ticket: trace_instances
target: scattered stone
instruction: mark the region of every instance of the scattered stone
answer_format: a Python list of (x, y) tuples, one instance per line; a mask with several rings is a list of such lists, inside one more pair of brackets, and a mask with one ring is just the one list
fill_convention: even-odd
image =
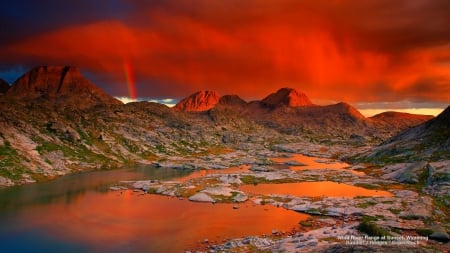
[(248, 200), (248, 196), (246, 194), (242, 193), (238, 193), (233, 199), (234, 202), (244, 202)]
[(450, 239), (449, 235), (443, 227), (439, 225), (434, 225), (436, 226), (432, 226), (431, 228), (433, 232), (429, 237), (431, 239), (442, 242), (448, 242)]
[(237, 191), (233, 189), (227, 187), (219, 186), (217, 187), (213, 187), (207, 188), (201, 191), (201, 192), (206, 193), (213, 195), (219, 195), (228, 196), (226, 197), (232, 196), (233, 192), (237, 192), (242, 193), (239, 191)]
[(269, 167), (263, 166), (250, 166), (252, 167), (248, 170), (259, 172), (268, 172), (273, 171), (273, 169)]
[(193, 195), (188, 198), (190, 201), (199, 202), (209, 202), (214, 203), (215, 201), (212, 197), (207, 194), (203, 192), (201, 192)]
[(290, 160), (286, 162), (285, 161), (285, 165), (292, 166), (306, 166), (309, 164), (302, 163), (294, 160)]
[(11, 186), (15, 184), (9, 179), (1, 176), (0, 176), (0, 186)]

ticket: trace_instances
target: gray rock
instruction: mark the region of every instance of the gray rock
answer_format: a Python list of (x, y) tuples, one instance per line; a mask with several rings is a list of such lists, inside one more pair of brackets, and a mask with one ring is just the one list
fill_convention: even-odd
[(191, 196), (188, 198), (190, 201), (199, 202), (215, 202), (215, 201), (212, 197), (205, 193), (201, 192), (196, 194), (195, 194)]
[(274, 170), (268, 167), (262, 166), (252, 166), (249, 170), (253, 171), (262, 172), (269, 172)]
[(292, 160), (290, 160), (284, 163), (287, 165), (292, 166), (307, 166), (307, 164), (298, 162), (299, 161)]
[(244, 201), (248, 200), (248, 196), (243, 193), (238, 193), (233, 199), (233, 201), (238, 202), (246, 202)]
[(384, 178), (391, 178), (400, 182), (405, 183), (409, 183), (414, 184), (419, 182), (419, 178), (418, 177), (424, 169), (428, 169), (426, 165), (427, 165), (427, 163), (423, 161), (421, 162), (420, 162), (405, 164), (399, 168), (396, 168), (400, 165), (395, 165), (390, 168), (386, 168), (385, 170), (393, 170), (392, 172), (382, 177)]
[(448, 242), (450, 239), (449, 235), (443, 227), (439, 225), (436, 225), (431, 228), (433, 232), (429, 237), (431, 239), (438, 241), (444, 242)]
[(0, 186), (12, 186), (14, 184), (10, 179), (0, 176)]

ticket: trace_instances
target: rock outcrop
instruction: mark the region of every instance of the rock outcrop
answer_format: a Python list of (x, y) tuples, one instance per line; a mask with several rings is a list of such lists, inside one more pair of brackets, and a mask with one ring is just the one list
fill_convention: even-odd
[(219, 102), (220, 96), (217, 92), (213, 91), (199, 91), (183, 99), (173, 107), (175, 110), (191, 112), (197, 112), (206, 111), (212, 108)]
[(378, 147), (370, 154), (366, 158), (371, 160), (384, 162), (417, 161), (425, 159), (436, 160), (446, 158), (450, 158), (450, 105), (440, 114), (436, 117), (419, 125), (409, 129), (387, 140)]
[(271, 106), (275, 106), (284, 105), (290, 107), (308, 106), (313, 105), (309, 98), (303, 93), (291, 88), (281, 88), (275, 93), (273, 93), (268, 96), (261, 101), (263, 103)]
[(19, 99), (23, 101), (31, 101), (35, 100), (48, 101), (52, 102), (59, 106), (68, 106), (83, 109), (97, 105), (103, 105), (120, 104), (122, 103), (111, 96), (85, 78), (76, 67), (66, 66), (41, 66), (34, 68), (16, 80), (6, 94), (7, 98)]

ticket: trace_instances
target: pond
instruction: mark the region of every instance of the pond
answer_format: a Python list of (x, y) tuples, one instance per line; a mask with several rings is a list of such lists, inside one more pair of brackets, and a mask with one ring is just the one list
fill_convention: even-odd
[[(220, 243), (227, 238), (234, 238), (252, 235), (270, 234), (273, 229), (288, 231), (297, 225), (299, 221), (307, 219), (307, 215), (271, 206), (254, 205), (249, 202), (239, 204), (238, 210), (233, 208), (234, 204), (226, 204), (196, 203), (169, 197), (145, 194), (129, 190), (111, 191), (109, 187), (122, 180), (159, 179), (185, 179), (191, 175), (192, 171), (142, 166), (137, 168), (73, 174), (48, 182), (9, 188), (0, 190), (0, 241), (2, 252), (175, 252), (180, 252), (193, 248), (206, 238), (212, 243)], [(201, 176), (208, 173), (196, 172)], [(242, 169), (235, 168), (229, 172)]]
[(392, 196), (392, 193), (386, 191), (365, 189), (361, 187), (328, 181), (320, 181), (318, 182), (304, 182), (294, 183), (270, 184), (244, 185), (240, 187), (240, 190), (251, 193), (265, 195), (274, 194), (291, 195), (295, 196), (316, 197), (324, 196), (335, 197), (341, 197), (374, 196)]
[(344, 171), (350, 172), (356, 175), (361, 176), (365, 175), (365, 173), (358, 171), (347, 169), (351, 166), (349, 164), (331, 159), (320, 158), (307, 156), (299, 154), (289, 154), (289, 157), (274, 157), (270, 159), (279, 164), (285, 165), (291, 162), (295, 162), (300, 165), (294, 166), (288, 166), (288, 168), (295, 171), (303, 170), (326, 169)]

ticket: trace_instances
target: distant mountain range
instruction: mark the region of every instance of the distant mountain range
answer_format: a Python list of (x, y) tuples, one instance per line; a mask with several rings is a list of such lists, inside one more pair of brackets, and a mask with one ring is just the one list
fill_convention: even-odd
[(193, 94), (181, 100), (174, 108), (177, 110), (188, 112), (203, 112), (208, 111), (215, 118), (224, 118), (217, 114), (238, 114), (242, 117), (252, 120), (267, 127), (276, 129), (284, 133), (295, 134), (300, 134), (333, 135), (345, 138), (355, 134), (379, 140), (385, 139), (408, 128), (419, 124), (433, 118), (433, 116), (425, 115), (418, 115), (394, 112), (385, 112), (366, 119), (358, 110), (349, 104), (343, 102), (333, 105), (321, 106), (313, 104), (305, 94), (290, 88), (283, 88), (269, 95), (260, 101), (255, 101), (247, 102), (236, 95), (226, 95), (221, 97), (216, 91), (201, 91)]
[(450, 159), (450, 105), (440, 114), (437, 117), (409, 129), (387, 140), (374, 149), (369, 155), (365, 157), (366, 160), (377, 163), (385, 163), (405, 161), (411, 162), (416, 161), (431, 160)]
[[(138, 102), (123, 104), (83, 77), (76, 67), (41, 67), (34, 68), (22, 76), (10, 86), (5, 82), (0, 82), (0, 122), (0, 183), (5, 178), (19, 184), (61, 175), (80, 170), (116, 167), (126, 163), (147, 162), (178, 156), (184, 157), (219, 148), (241, 148), (249, 144), (266, 147), (276, 143), (294, 139), (314, 142), (331, 143), (336, 142), (360, 145), (366, 142), (379, 143), (404, 130), (409, 131), (391, 139), (390, 144), (404, 139), (414, 131), (422, 139), (428, 131), (448, 131), (448, 116), (433, 117), (389, 112), (366, 118), (354, 107), (345, 103), (324, 106), (314, 105), (305, 94), (290, 88), (283, 88), (259, 101), (246, 102), (237, 95), (220, 95), (213, 91), (200, 91), (182, 100), (173, 108), (150, 102)], [(407, 129), (430, 120), (417, 130)], [(448, 136), (447, 141), (443, 146), (448, 148)]]

